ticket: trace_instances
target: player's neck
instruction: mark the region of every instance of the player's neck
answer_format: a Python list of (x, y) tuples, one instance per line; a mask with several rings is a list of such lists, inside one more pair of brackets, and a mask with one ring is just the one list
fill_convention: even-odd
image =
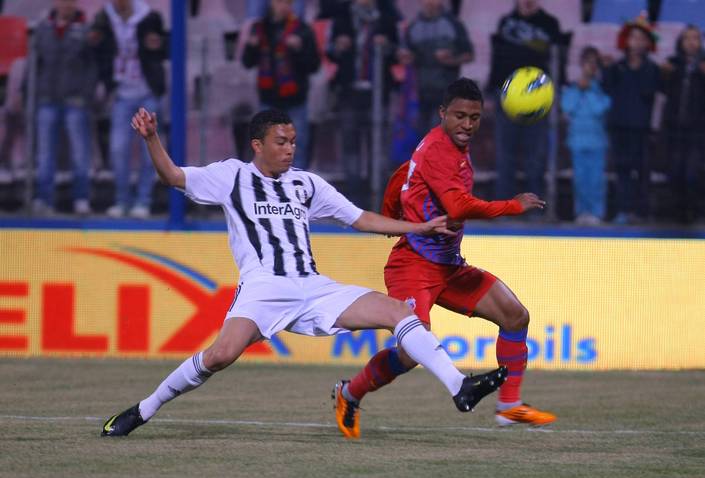
[(268, 168), (261, 159), (256, 156), (252, 161), (252, 163), (255, 167), (263, 176), (275, 179), (278, 179), (284, 172), (275, 172)]
[(447, 139), (449, 143), (459, 150), (460, 152), (465, 153), (469, 150), (469, 144), (468, 144), (464, 146), (460, 146), (454, 142), (450, 134), (444, 129), (443, 128), (443, 132)]

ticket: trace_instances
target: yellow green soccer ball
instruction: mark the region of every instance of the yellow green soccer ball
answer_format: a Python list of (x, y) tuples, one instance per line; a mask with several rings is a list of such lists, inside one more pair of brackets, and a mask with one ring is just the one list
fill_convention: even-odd
[(554, 87), (550, 78), (540, 69), (536, 67), (523, 67), (514, 71), (504, 82), (501, 92), (501, 106), (507, 116), (514, 121), (525, 124), (531, 124), (541, 119), (549, 112), (554, 100)]

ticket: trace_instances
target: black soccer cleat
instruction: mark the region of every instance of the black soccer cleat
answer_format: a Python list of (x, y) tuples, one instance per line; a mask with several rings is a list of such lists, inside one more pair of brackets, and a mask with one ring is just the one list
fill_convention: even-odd
[(113, 437), (118, 436), (126, 436), (136, 428), (147, 422), (141, 417), (139, 410), (139, 404), (136, 405), (128, 409), (117, 415), (110, 417), (104, 424), (101, 432), (101, 436), (109, 436)]
[(464, 412), (473, 411), (474, 407), (487, 395), (497, 390), (505, 381), (508, 375), (508, 370), (504, 365), (500, 367), (484, 374), (476, 375), (471, 375), (465, 378), (458, 394), (453, 397), (454, 402), (459, 411)]

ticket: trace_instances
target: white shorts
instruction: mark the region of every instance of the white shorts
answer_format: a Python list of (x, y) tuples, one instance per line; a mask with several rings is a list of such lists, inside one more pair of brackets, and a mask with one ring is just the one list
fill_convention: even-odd
[(358, 298), (372, 291), (368, 288), (338, 283), (323, 275), (314, 275), (306, 277), (288, 277), (263, 275), (244, 278), (240, 284), (234, 300), (226, 315), (226, 320), (233, 317), (245, 317), (255, 322), (263, 336), (269, 339), (273, 335), (283, 330), (310, 336), (326, 336), (348, 331), (334, 326), (339, 316)]

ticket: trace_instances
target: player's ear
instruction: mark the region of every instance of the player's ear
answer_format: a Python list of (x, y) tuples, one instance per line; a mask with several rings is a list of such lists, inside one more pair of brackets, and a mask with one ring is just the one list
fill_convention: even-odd
[(262, 154), (263, 144), (262, 140), (258, 139), (252, 139), (251, 142), (251, 146), (255, 154)]
[(439, 116), (441, 120), (443, 120), (445, 119), (446, 111), (445, 107), (442, 105), (440, 105), (438, 111)]

